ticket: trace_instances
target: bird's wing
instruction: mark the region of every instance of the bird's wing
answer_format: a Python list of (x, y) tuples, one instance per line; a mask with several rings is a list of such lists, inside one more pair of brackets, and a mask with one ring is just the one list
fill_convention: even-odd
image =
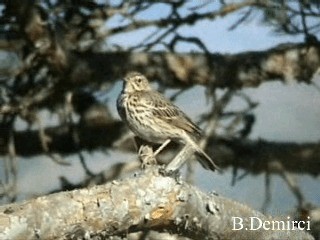
[(202, 136), (201, 129), (196, 126), (186, 114), (185, 114), (176, 106), (159, 93), (155, 91), (149, 91), (141, 93), (141, 103), (147, 107), (151, 111), (153, 116), (167, 123), (182, 129), (196, 137)]

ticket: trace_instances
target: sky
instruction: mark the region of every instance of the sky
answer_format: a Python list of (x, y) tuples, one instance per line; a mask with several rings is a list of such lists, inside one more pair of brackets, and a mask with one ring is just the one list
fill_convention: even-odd
[[(261, 84), (258, 88), (247, 88), (242, 90), (254, 99), (253, 100), (259, 102), (259, 106), (254, 110), (257, 120), (250, 138), (255, 139), (263, 138), (267, 140), (305, 142), (316, 142), (320, 140), (320, 91), (310, 85), (293, 83), (288, 85), (275, 81)], [(262, 26), (258, 21), (247, 23), (232, 31), (226, 29), (235, 22), (237, 18), (229, 16), (225, 18), (219, 18), (213, 22), (203, 21), (193, 26), (185, 26), (179, 32), (184, 35), (200, 37), (210, 51), (221, 53), (236, 53), (246, 51), (255, 51), (264, 50), (285, 42), (299, 42), (303, 40), (302, 36), (293, 37), (276, 35), (266, 26)], [(59, 183), (57, 176), (63, 175), (75, 183), (81, 180), (84, 175), (82, 168), (78, 165), (79, 159), (72, 157), (67, 158), (71, 163), (71, 167), (64, 167), (52, 162), (49, 158), (41, 156), (27, 160), (20, 160), (20, 169), (19, 182), (19, 188), (28, 196), (45, 191), (49, 188), (57, 187)], [(264, 175), (252, 176), (250, 175), (239, 182), (235, 186), (231, 186), (231, 169), (222, 174), (218, 174), (203, 170), (198, 165), (195, 177), (195, 185), (199, 186), (203, 191), (214, 191), (224, 196), (246, 203), (256, 209), (261, 208), (264, 198)], [(280, 177), (274, 175), (271, 180), (272, 192), (272, 202), (268, 210), (272, 214), (284, 214), (290, 211), (296, 204), (294, 197)], [(182, 94), (175, 103), (194, 120), (198, 120), (197, 116), (208, 109), (204, 96), (204, 87), (197, 87)], [(135, 159), (134, 155), (110, 151), (107, 156), (100, 153), (84, 153), (89, 160), (88, 164), (90, 169), (97, 172), (117, 160), (128, 161)], [(319, 177), (314, 179), (308, 176), (299, 176), (298, 180), (302, 190), (308, 200), (319, 205), (320, 203)], [(148, 30), (132, 34), (118, 35), (108, 40), (108, 45), (117, 44), (127, 46), (134, 44), (147, 35)], [(115, 100), (120, 90), (121, 85), (119, 81), (108, 96), (114, 116), (118, 116), (115, 107)], [(177, 49), (182, 52), (197, 50), (194, 46), (182, 45)], [(159, 10), (152, 10), (145, 17), (151, 17), (159, 14)], [(240, 103), (235, 101), (229, 107), (236, 109), (240, 107)], [(34, 167), (42, 170), (34, 174)], [(117, 24), (117, 17), (110, 24)], [(314, 80), (320, 87), (320, 79)]]

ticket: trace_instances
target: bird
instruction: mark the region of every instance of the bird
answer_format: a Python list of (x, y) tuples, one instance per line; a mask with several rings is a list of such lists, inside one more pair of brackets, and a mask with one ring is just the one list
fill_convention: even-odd
[(219, 169), (214, 162), (202, 149), (196, 142), (203, 136), (201, 129), (179, 108), (157, 91), (152, 89), (148, 79), (142, 74), (138, 72), (128, 72), (123, 79), (123, 86), (117, 100), (117, 109), (122, 121), (126, 123), (130, 130), (137, 136), (146, 141), (157, 144), (163, 144), (155, 151), (154, 155), (158, 154), (171, 141), (191, 146), (196, 154), (201, 165), (206, 169), (214, 170)]

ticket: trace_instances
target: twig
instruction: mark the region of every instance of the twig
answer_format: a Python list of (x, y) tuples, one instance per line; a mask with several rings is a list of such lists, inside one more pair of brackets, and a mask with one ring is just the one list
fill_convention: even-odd
[(298, 185), (294, 175), (284, 170), (282, 171), (280, 171), (280, 175), (284, 180), (287, 184), (289, 188), (295, 197), (296, 197), (298, 204), (299, 207), (303, 206), (305, 202), (305, 199)]
[(271, 202), (271, 196), (272, 198), (271, 191), (271, 177), (268, 171), (267, 173), (266, 171), (265, 176), (265, 198), (261, 208), (261, 211), (264, 213), (266, 213), (267, 209), (269, 206)]

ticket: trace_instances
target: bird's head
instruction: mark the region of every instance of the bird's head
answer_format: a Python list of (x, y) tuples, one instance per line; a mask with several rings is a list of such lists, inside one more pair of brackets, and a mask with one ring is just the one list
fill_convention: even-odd
[(138, 91), (146, 91), (151, 90), (151, 86), (149, 84), (148, 80), (145, 76), (140, 73), (136, 72), (129, 72), (124, 78), (124, 83), (123, 90), (128, 93)]

